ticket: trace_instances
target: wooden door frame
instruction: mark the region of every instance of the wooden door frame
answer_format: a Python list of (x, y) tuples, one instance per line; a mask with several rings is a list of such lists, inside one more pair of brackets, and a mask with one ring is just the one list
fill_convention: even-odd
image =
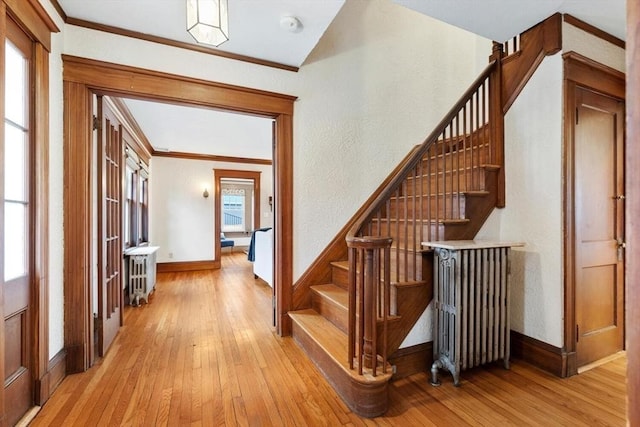
[(577, 374), (576, 341), (576, 322), (575, 299), (576, 295), (575, 276), (576, 261), (574, 248), (575, 240), (575, 167), (575, 151), (574, 128), (576, 107), (575, 102), (576, 87), (582, 87), (625, 102), (625, 74), (587, 58), (574, 52), (563, 53), (564, 65), (564, 115), (563, 174), (564, 196), (563, 200), (564, 224), (563, 242), (564, 248), (564, 341), (561, 377), (569, 376)]
[(279, 214), (275, 221), (275, 275), (277, 321), (276, 330), (279, 335), (289, 335), (291, 326), (287, 314), (291, 306), (292, 283), (293, 233), (293, 104), (297, 97), (213, 82), (155, 71), (66, 55), (62, 55), (63, 62), (64, 108), (64, 145), (65, 159), (64, 182), (64, 234), (65, 240), (64, 269), (64, 289), (65, 311), (64, 334), (68, 373), (85, 371), (93, 364), (90, 358), (92, 313), (91, 308), (91, 272), (92, 259), (90, 247), (92, 208), (90, 198), (91, 151), (89, 142), (91, 137), (91, 93), (96, 92), (117, 96), (151, 100), (198, 107), (233, 111), (273, 118), (276, 123), (276, 144), (273, 163), (275, 180), (274, 187), (276, 210)]
[(214, 258), (219, 261), (221, 258), (221, 247), (220, 238), (216, 237), (221, 235), (221, 215), (222, 211), (220, 202), (221, 198), (221, 180), (225, 178), (241, 179), (252, 180), (254, 184), (254, 204), (253, 208), (254, 224), (254, 228), (260, 228), (260, 222), (261, 214), (260, 205), (261, 183), (261, 171), (256, 171), (221, 169), (214, 169), (214, 214), (215, 218), (214, 223)]
[(627, 195), (626, 236), (628, 247), (628, 254), (626, 267), (627, 289), (627, 318), (626, 327), (628, 348), (627, 353), (628, 357), (627, 366), (628, 425), (640, 425), (640, 261), (637, 256), (637, 248), (640, 248), (640, 231), (638, 221), (640, 213), (640, 159), (640, 40), (638, 36), (640, 29), (640, 3), (632, 1), (627, 1), (627, 62), (627, 129), (625, 149), (626, 153), (626, 168)]

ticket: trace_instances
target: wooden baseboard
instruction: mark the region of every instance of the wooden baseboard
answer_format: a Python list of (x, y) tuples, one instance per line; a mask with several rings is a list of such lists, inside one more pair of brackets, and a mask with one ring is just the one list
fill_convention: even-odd
[(428, 342), (400, 349), (393, 353), (389, 358), (389, 363), (396, 368), (392, 378), (394, 381), (420, 372), (429, 372), (433, 359), (433, 342)]
[(571, 365), (571, 355), (562, 349), (512, 330), (511, 333), (511, 357), (520, 359), (540, 368), (555, 375), (563, 378), (569, 376), (569, 365)]
[(47, 372), (40, 379), (36, 381), (35, 399), (35, 403), (40, 406), (47, 402), (52, 394), (66, 376), (66, 351), (63, 349), (48, 362)]
[(200, 261), (189, 261), (177, 262), (157, 263), (157, 273), (180, 272), (190, 271), (207, 270), (211, 270), (220, 269), (221, 265), (219, 260), (204, 260)]

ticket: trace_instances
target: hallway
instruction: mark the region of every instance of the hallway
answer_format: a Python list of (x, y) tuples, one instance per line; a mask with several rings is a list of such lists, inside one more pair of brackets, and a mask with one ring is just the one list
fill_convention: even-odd
[(625, 387), (626, 358), (620, 358), (603, 366), (566, 380), (559, 379), (516, 360), (509, 372), (497, 366), (463, 372), (461, 388), (453, 387), (451, 378), (443, 375), (443, 385), (438, 388), (430, 387), (426, 373), (392, 382), (390, 390), (390, 409), (385, 416), (372, 420), (361, 419), (349, 410), (290, 337), (278, 338), (271, 326), (271, 288), (259, 280), (254, 280), (250, 264), (242, 252), (222, 256), (223, 270), (210, 272), (167, 273), (159, 275), (156, 291), (149, 304), (125, 309), (125, 325), (120, 331), (106, 357), (85, 373), (67, 377), (33, 421), (31, 426), (140, 425), (158, 426), (199, 425), (301, 426), (336, 425), (457, 425), (625, 425), (626, 402)]

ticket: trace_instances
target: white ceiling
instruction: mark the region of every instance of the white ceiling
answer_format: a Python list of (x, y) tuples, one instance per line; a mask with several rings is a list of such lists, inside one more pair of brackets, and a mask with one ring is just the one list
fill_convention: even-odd
[(272, 159), (272, 119), (177, 105), (128, 99), (124, 99), (127, 106), (155, 150), (207, 154), (223, 156), (268, 159)]
[(570, 14), (579, 19), (597, 27), (623, 40), (626, 38), (626, 0), (469, 0), (391, 0), (394, 2), (495, 41), (504, 42), (557, 12)]
[[(301, 65), (344, 3), (344, 0), (228, 0), (229, 20), (229, 40), (216, 49), (298, 67)], [(197, 44), (186, 30), (186, 0), (58, 0), (67, 16), (183, 42)], [(302, 24), (302, 31), (295, 33), (284, 30), (280, 27), (280, 18), (288, 15), (297, 17)]]
[[(230, 39), (217, 49), (293, 66), (301, 66), (346, 0), (228, 0)], [(172, 105), (126, 100), (127, 104), (155, 149), (252, 158), (271, 158), (271, 121), (266, 119)], [(556, 12), (568, 13), (621, 39), (626, 38), (626, 0), (391, 0), (396, 3), (493, 40), (505, 41)], [(58, 0), (67, 16), (183, 42), (197, 44), (186, 31), (186, 0)], [(295, 33), (288, 32), (280, 28), (280, 18), (289, 15), (297, 16), (303, 26), (302, 31)]]

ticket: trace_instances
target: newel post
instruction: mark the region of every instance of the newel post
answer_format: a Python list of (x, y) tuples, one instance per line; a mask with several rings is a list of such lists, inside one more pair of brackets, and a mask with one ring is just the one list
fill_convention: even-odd
[(382, 358), (383, 372), (386, 368), (386, 324), (390, 304), (389, 297), (390, 277), (388, 273), (390, 268), (389, 248), (392, 242), (392, 238), (382, 237), (349, 237), (347, 241), (349, 252), (349, 363), (352, 370), (357, 363), (358, 373), (362, 374), (363, 368), (370, 369), (375, 377), (378, 363), (377, 351), (378, 347), (378, 319), (383, 319), (383, 332), (384, 348)]
[(492, 158), (494, 163), (500, 167), (498, 177), (496, 207), (502, 208), (506, 206), (505, 181), (504, 137), (504, 118), (502, 88), (502, 59), (504, 56), (503, 45), (494, 41), (490, 61), (497, 61), (489, 78), (489, 84), (490, 88), (489, 95), (489, 117), (492, 146)]

